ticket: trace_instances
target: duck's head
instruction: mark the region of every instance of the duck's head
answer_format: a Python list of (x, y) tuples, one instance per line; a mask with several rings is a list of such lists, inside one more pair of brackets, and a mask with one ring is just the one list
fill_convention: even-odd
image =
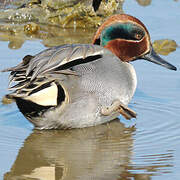
[(110, 50), (111, 51), (123, 61), (127, 62), (132, 61), (138, 59), (144, 59), (155, 63), (163, 66), (167, 68), (172, 70), (176, 70), (176, 67), (167, 62), (157, 55), (153, 49), (150, 39), (150, 36), (145, 26), (141, 21), (134, 17), (126, 14), (117, 14), (119, 15), (114, 15), (109, 18), (100, 26), (95, 35), (93, 40), (93, 44), (97, 44), (102, 46)]

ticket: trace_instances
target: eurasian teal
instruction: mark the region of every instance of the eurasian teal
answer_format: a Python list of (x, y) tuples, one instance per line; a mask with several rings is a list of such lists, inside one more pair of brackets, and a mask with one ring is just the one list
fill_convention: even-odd
[(28, 120), (34, 124), (35, 128), (39, 129), (74, 128), (81, 128), (101, 124), (112, 120), (121, 114), (127, 119), (136, 118), (136, 113), (127, 106), (134, 94), (137, 83), (136, 73), (133, 67), (129, 62), (138, 59), (145, 59), (165, 67), (172, 70), (176, 70), (176, 67), (162, 59), (156, 54), (151, 45), (149, 33), (143, 23), (134, 17), (124, 14), (119, 15), (115, 15), (106, 20), (99, 28), (93, 39), (93, 44), (69, 44), (50, 48), (39, 53), (34, 56), (28, 55), (24, 57), (22, 62), (16, 66), (3, 71), (10, 71), (10, 85), (12, 82), (16, 84), (8, 89), (13, 90), (13, 92), (7, 96), (15, 100), (20, 110)]

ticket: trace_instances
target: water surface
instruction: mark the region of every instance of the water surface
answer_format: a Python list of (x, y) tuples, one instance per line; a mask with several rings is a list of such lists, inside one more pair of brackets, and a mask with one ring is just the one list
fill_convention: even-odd
[[(180, 74), (179, 70), (180, 66), (180, 48), (178, 47), (176, 51), (164, 57), (168, 61), (177, 66), (178, 71), (174, 72), (151, 63), (140, 60), (132, 63), (136, 69), (138, 80), (138, 88), (130, 105), (138, 114), (137, 120), (127, 121), (120, 117), (121, 123), (117, 120), (112, 122), (107, 125), (101, 125), (96, 127), (66, 131), (34, 131), (32, 126), (21, 114), (14, 103), (8, 105), (0, 104), (0, 179), (32, 179), (48, 180), (63, 179), (71, 180), (78, 179), (86, 180), (91, 179), (126, 180), (124, 179), (147, 180), (151, 179), (156, 180), (178, 180), (180, 173), (180, 105)], [(140, 6), (136, 1), (126, 0), (124, 4), (124, 11), (137, 17), (145, 23), (148, 28), (151, 35), (152, 41), (165, 38), (172, 39), (176, 41), (179, 46), (180, 43), (180, 36), (179, 32), (180, 26), (180, 1), (166, 0), (151, 1), (150, 5), (146, 6)], [(12, 47), (9, 40), (0, 40), (0, 67), (3, 69), (15, 65), (27, 54), (35, 54), (46, 48), (43, 44), (47, 45), (52, 42), (36, 39), (32, 41), (30, 36), (29, 40), (25, 41), (21, 44), (21, 48), (14, 50), (7, 47)], [(75, 42), (86, 42), (90, 41), (90, 36), (95, 30), (77, 32), (77, 38), (75, 38), (76, 32), (71, 29), (64, 31), (65, 35), (57, 38), (54, 38), (56, 45), (66, 42), (68, 36), (72, 35)], [(8, 81), (8, 73), (0, 73), (0, 97), (8, 93), (7, 89)]]

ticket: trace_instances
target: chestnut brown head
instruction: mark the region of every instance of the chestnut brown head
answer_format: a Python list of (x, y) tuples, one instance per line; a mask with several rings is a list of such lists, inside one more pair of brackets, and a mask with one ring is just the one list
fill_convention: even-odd
[(117, 14), (119, 15), (114, 15), (109, 18), (100, 26), (95, 35), (93, 40), (93, 44), (97, 44), (102, 46), (108, 49), (116, 55), (121, 60), (127, 62), (132, 61), (138, 59), (145, 59), (154, 63), (162, 65), (169, 69), (176, 70), (176, 67), (175, 67), (164, 60), (157, 55), (153, 49), (151, 43), (149, 34), (145, 26), (141, 21), (134, 17), (126, 14)]

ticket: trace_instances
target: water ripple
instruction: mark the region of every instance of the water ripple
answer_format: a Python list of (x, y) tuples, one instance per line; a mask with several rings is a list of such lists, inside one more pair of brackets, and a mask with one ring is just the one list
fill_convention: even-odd
[[(155, 174), (162, 173), (170, 173), (174, 164), (174, 150), (179, 146), (180, 138), (180, 131), (179, 133), (180, 125), (180, 116), (178, 112), (180, 108), (180, 104), (174, 104), (171, 102), (150, 100), (151, 99), (138, 99), (138, 103), (134, 104), (135, 109), (138, 113), (138, 116), (136, 124), (136, 130), (134, 133), (134, 155), (130, 171), (139, 171), (143, 169), (144, 172), (155, 173)], [(145, 168), (147, 165), (147, 169)]]

